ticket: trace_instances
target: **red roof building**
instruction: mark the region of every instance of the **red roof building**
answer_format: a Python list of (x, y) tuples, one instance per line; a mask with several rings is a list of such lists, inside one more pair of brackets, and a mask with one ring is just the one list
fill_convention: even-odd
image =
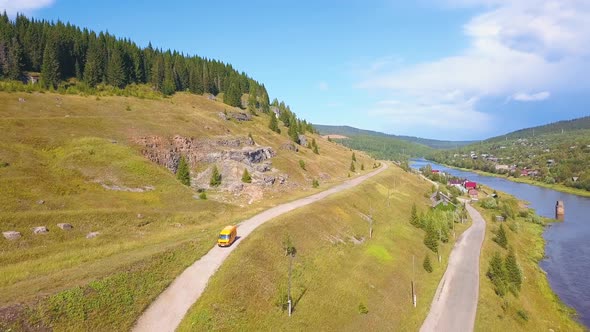
[(470, 189), (476, 189), (477, 185), (476, 182), (468, 181), (467, 180), (464, 184), (464, 187), (469, 190)]

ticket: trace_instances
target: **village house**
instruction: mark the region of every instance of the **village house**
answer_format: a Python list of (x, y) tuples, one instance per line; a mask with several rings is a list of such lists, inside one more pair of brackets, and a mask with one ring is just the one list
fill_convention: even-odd
[(471, 200), (478, 200), (478, 194), (479, 194), (477, 190), (478, 189), (471, 189), (468, 191), (469, 197), (470, 195)]
[(469, 190), (472, 189), (476, 189), (477, 185), (477, 183), (472, 181), (465, 181), (463, 185), (465, 189)]
[(26, 78), (26, 83), (31, 84), (37, 84), (39, 81), (40, 83), (40, 74), (38, 73), (29, 72), (25, 74)]

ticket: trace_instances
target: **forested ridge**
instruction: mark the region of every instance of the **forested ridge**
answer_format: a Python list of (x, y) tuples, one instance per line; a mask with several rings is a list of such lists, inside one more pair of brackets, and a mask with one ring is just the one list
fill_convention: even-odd
[(224, 102), (232, 106), (240, 106), (242, 93), (255, 95), (263, 111), (268, 112), (269, 106), (269, 98), (265, 86), (254, 80), (244, 73), (240, 73), (229, 64), (197, 56), (191, 56), (175, 51), (156, 49), (150, 44), (145, 49), (128, 39), (121, 39), (103, 31), (98, 33), (66, 23), (32, 19), (19, 15), (12, 21), (5, 12), (0, 18), (0, 79), (27, 82), (27, 73), (40, 73), (40, 84), (46, 89), (56, 89), (73, 84), (91, 88), (104, 84), (119, 88), (123, 88), (132, 84), (148, 84), (165, 95), (170, 95), (177, 91), (189, 91), (196, 94), (209, 93), (215, 95), (224, 92)]

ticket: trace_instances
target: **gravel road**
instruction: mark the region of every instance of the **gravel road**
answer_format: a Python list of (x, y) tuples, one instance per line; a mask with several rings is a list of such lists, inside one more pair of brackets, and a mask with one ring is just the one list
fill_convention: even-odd
[(459, 237), (451, 253), (447, 269), (440, 282), (431, 306), (430, 311), (420, 330), (424, 332), (437, 331), (459, 331), (466, 332), (474, 330), (474, 326), (479, 292), (479, 261), (481, 248), (485, 234), (485, 222), (480, 213), (468, 204), (466, 204), (467, 210), (471, 217), (473, 222), (472, 226)]
[(232, 251), (236, 249), (241, 242), (245, 238), (261, 224), (285, 213), (320, 200), (330, 195), (356, 186), (365, 180), (384, 171), (388, 166), (384, 163), (381, 168), (359, 177), (350, 180), (317, 194), (276, 206), (242, 222), (237, 229), (239, 238), (231, 247), (223, 248), (215, 246), (210, 251), (180, 274), (172, 283), (147, 309), (141, 316), (132, 331), (155, 331), (162, 332), (175, 330), (189, 309), (198, 299), (205, 289), (209, 279), (217, 270)]

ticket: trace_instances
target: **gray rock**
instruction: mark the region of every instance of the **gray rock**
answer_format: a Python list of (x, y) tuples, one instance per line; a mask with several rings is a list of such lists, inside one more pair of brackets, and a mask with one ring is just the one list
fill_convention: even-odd
[(43, 200), (39, 200), (38, 199), (37, 204), (42, 205), (46, 202)]
[(279, 183), (279, 184), (283, 184), (287, 181), (289, 176), (287, 175), (289, 174), (282, 174), (280, 175), (279, 175), (277, 179), (278, 179)]
[(298, 147), (292, 142), (289, 142), (282, 144), (280, 147), (281, 150), (287, 150), (291, 151), (298, 152)]
[(48, 228), (45, 226), (38, 226), (33, 228), (33, 234), (45, 234), (49, 232)]
[(263, 179), (263, 184), (266, 186), (271, 186), (275, 183), (276, 179), (274, 176), (265, 176)]
[(101, 232), (91, 232), (87, 234), (86, 237), (87, 239), (91, 239), (96, 237), (101, 234), (99, 233)]
[(11, 240), (16, 240), (20, 238), (21, 237), (21, 233), (16, 231), (5, 231), (7, 232), (3, 232), (3, 235), (6, 239)]
[(272, 163), (268, 162), (264, 162), (264, 163), (257, 165), (256, 164), (255, 170), (258, 172), (267, 172), (271, 170), (272, 168)]
[(224, 114), (226, 113), (220, 112), (219, 111), (218, 116), (219, 118), (223, 120), (228, 120), (227, 116)]
[(63, 230), (69, 230), (73, 229), (73, 226), (71, 224), (67, 223), (58, 223), (57, 226), (58, 227)]
[(307, 139), (305, 135), (300, 134), (298, 135), (299, 143), (300, 145), (306, 147), (307, 145)]

